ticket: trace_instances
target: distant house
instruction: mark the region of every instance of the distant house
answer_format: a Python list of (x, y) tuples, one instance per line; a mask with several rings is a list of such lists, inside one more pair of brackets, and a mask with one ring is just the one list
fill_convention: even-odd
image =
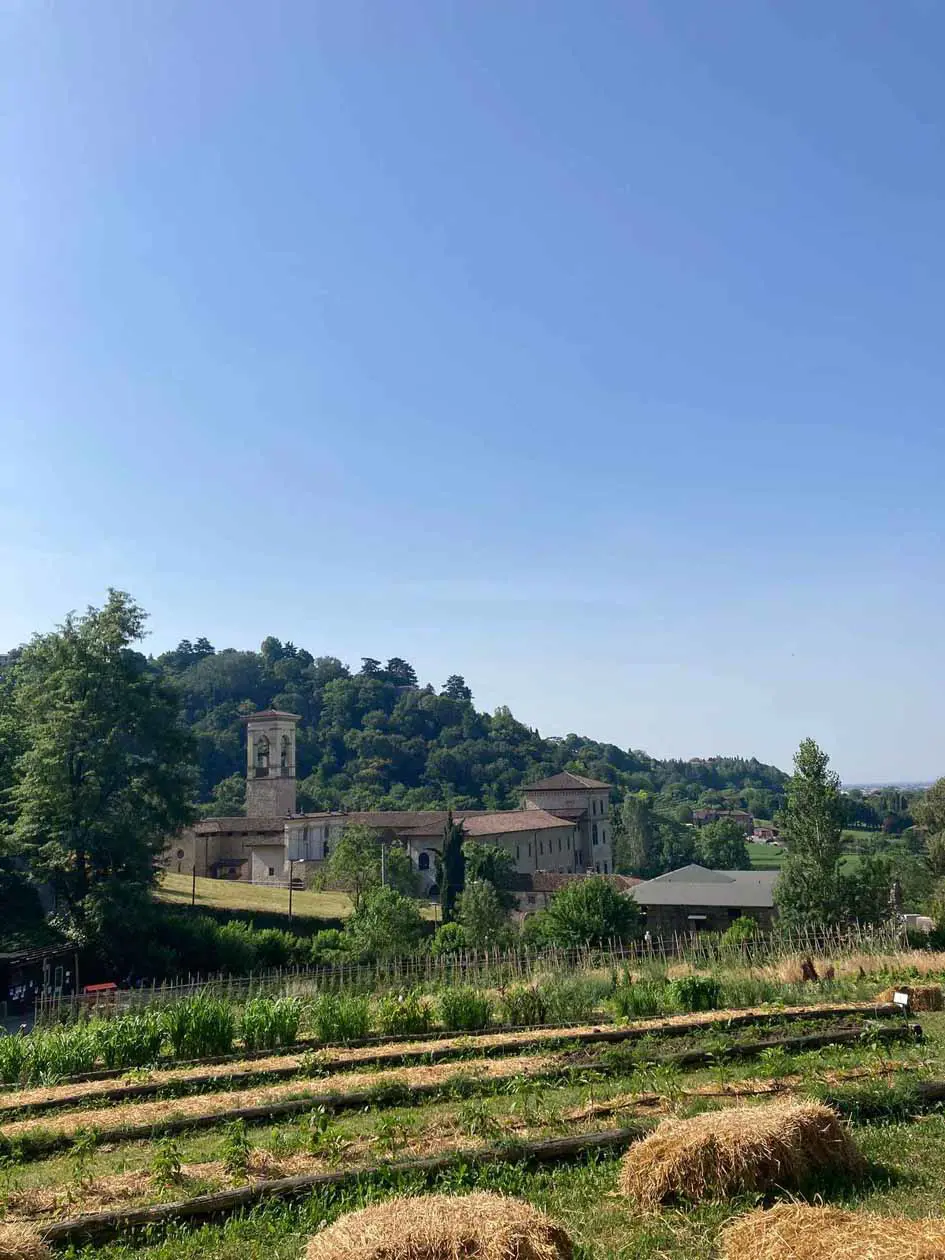
[(653, 938), (690, 935), (702, 931), (723, 932), (740, 916), (754, 917), (762, 930), (770, 930), (775, 916), (773, 893), (778, 871), (716, 871), (692, 864), (634, 886), (628, 892), (646, 912), (647, 928)]
[(779, 838), (779, 831), (777, 827), (773, 826), (764, 826), (755, 824), (751, 838), (756, 842), (763, 843), (770, 843), (777, 842)]
[(708, 823), (721, 820), (728, 820), (736, 822), (745, 830), (746, 834), (750, 834), (754, 826), (754, 818), (749, 812), (742, 810), (729, 810), (713, 807), (702, 807), (692, 810), (692, 821), (697, 826), (702, 826)]

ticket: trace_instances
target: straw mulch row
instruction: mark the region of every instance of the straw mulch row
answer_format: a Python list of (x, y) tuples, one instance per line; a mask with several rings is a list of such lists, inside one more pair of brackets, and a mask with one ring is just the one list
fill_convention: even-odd
[(915, 1220), (795, 1204), (782, 1204), (771, 1209), (753, 1212), (736, 1220), (722, 1232), (722, 1260), (834, 1260), (835, 1256), (847, 1260), (945, 1260), (945, 1221), (933, 1219)]
[(698, 1201), (803, 1185), (816, 1171), (856, 1171), (862, 1169), (865, 1161), (838, 1117), (830, 1108), (814, 1103), (781, 1102), (773, 1105), (740, 1107), (701, 1114), (690, 1119), (664, 1119), (655, 1132), (630, 1149), (621, 1164), (620, 1190), (647, 1208), (678, 1200)]
[(50, 1254), (40, 1235), (29, 1226), (19, 1222), (0, 1222), (0, 1260), (42, 1260)]
[(909, 998), (909, 1008), (911, 1012), (931, 1012), (945, 1010), (945, 997), (941, 986), (937, 985), (914, 986), (900, 986), (886, 990), (877, 998), (878, 1002), (889, 1003), (893, 1001), (895, 993), (900, 992), (908, 994)]
[(436, 1195), (393, 1199), (345, 1215), (310, 1240), (305, 1260), (570, 1260), (573, 1244), (562, 1226), (526, 1202), (497, 1194), (482, 1192), (462, 1196)]

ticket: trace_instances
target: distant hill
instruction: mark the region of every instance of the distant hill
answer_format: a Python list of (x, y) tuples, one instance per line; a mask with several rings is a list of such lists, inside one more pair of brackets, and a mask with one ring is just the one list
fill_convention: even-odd
[(616, 788), (654, 792), (668, 809), (701, 803), (745, 807), (759, 817), (770, 818), (779, 804), (786, 777), (781, 770), (752, 758), (734, 757), (660, 761), (637, 749), (626, 749), (582, 736), (544, 737), (501, 707), (491, 714), (478, 711), (463, 676), (453, 675), (438, 689), (420, 685), (413, 667), (401, 658), (365, 659), (357, 672), (332, 656), (317, 656), (270, 636), (257, 651), (215, 650), (205, 638), (186, 642), (153, 660), (154, 666), (179, 690), (183, 711), (198, 740), (199, 794), (203, 812), (228, 814), (241, 811), (245, 757), (240, 716), (249, 711), (272, 707), (300, 714), (297, 748), (300, 809), (426, 808), (447, 805), (500, 809), (517, 805), (521, 783), (568, 769), (612, 783)]

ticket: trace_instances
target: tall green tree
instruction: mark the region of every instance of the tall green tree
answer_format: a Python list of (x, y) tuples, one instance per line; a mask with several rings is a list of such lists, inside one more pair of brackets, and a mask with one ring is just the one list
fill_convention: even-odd
[(485, 881), (490, 884), (504, 910), (509, 911), (514, 906), (515, 898), (511, 888), (512, 881), (515, 871), (515, 860), (507, 849), (497, 845), (482, 844), (468, 839), (463, 846), (463, 853), (465, 864), (465, 882)]
[(592, 876), (570, 883), (554, 896), (549, 906), (532, 917), (530, 932), (546, 942), (564, 947), (605, 944), (613, 940), (625, 942), (640, 939), (644, 929), (644, 914), (635, 900), (617, 890), (609, 880), (603, 877)]
[(456, 921), (463, 929), (468, 946), (477, 949), (494, 947), (504, 943), (509, 934), (507, 911), (492, 883), (485, 879), (467, 880), (464, 889), (456, 901)]
[(361, 824), (351, 824), (345, 828), (341, 836), (333, 845), (325, 871), (326, 881), (331, 888), (349, 893), (356, 913), (360, 909), (364, 898), (368, 893), (382, 884), (382, 874), (387, 885), (405, 895), (415, 892), (416, 878), (408, 854), (397, 844), (388, 845), (382, 855), (382, 838), (376, 830)]
[(384, 958), (412, 952), (418, 948), (424, 929), (423, 921), (417, 903), (390, 886), (375, 886), (365, 893), (345, 926), (344, 936), (353, 953), (365, 958)]
[(442, 853), (438, 857), (437, 865), (443, 923), (449, 922), (453, 918), (456, 899), (463, 890), (465, 881), (465, 869), (464, 846), (465, 834), (462, 822), (456, 822), (450, 809), (444, 829)]
[(626, 794), (619, 808), (614, 839), (616, 869), (622, 873), (648, 879), (691, 863), (695, 856), (694, 829), (658, 812), (653, 798), (644, 792)]
[(127, 593), (111, 590), (104, 608), (89, 608), (83, 616), (70, 615), (55, 632), (36, 636), (23, 651), (14, 671), (14, 717), (23, 748), (15, 766), (13, 843), (28, 861), (35, 880), (52, 884), (70, 927), (81, 934), (110, 916), (104, 905), (127, 907), (154, 882), (156, 863), (169, 838), (192, 818), (194, 742), (179, 720), (177, 694), (159, 678), (145, 657), (132, 646), (143, 638), (146, 615)]
[(844, 886), (840, 874), (844, 810), (838, 776), (829, 769), (829, 756), (809, 737), (802, 742), (794, 759), (795, 773), (788, 785), (786, 803), (778, 818), (782, 840), (787, 844), (787, 852), (775, 890), (775, 896), (781, 919), (788, 926), (835, 924), (846, 917)]
[(750, 863), (744, 829), (737, 823), (730, 819), (718, 819), (698, 829), (695, 838), (696, 857), (698, 862), (711, 869), (720, 870), (748, 870)]

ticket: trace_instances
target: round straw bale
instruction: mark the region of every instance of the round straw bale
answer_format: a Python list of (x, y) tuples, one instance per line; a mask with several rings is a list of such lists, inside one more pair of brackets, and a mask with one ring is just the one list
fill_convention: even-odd
[(648, 1208), (677, 1198), (692, 1201), (800, 1185), (814, 1172), (827, 1169), (853, 1171), (863, 1166), (863, 1159), (835, 1112), (821, 1104), (786, 1102), (771, 1105), (739, 1107), (705, 1113), (689, 1119), (665, 1119), (650, 1136), (630, 1148), (621, 1165), (620, 1190)]
[(721, 1241), (723, 1260), (832, 1260), (840, 1255), (845, 1260), (945, 1260), (945, 1219), (917, 1220), (794, 1204), (781, 1204), (769, 1210), (756, 1211), (738, 1218), (723, 1230)]
[(919, 986), (898, 986), (885, 990), (879, 995), (878, 1000), (884, 1003), (892, 1003), (895, 993), (902, 992), (909, 995), (909, 1009), (914, 1012), (933, 1011), (940, 1011), (945, 1009), (945, 1000), (941, 986), (935, 985), (923, 985)]
[(12, 1221), (0, 1221), (0, 1260), (42, 1260), (49, 1255), (48, 1249), (36, 1230), (24, 1222)]
[(566, 1231), (547, 1215), (523, 1201), (497, 1194), (482, 1192), (463, 1196), (435, 1195), (394, 1198), (346, 1215), (310, 1239), (306, 1255), (307, 1260), (570, 1260), (573, 1245)]

